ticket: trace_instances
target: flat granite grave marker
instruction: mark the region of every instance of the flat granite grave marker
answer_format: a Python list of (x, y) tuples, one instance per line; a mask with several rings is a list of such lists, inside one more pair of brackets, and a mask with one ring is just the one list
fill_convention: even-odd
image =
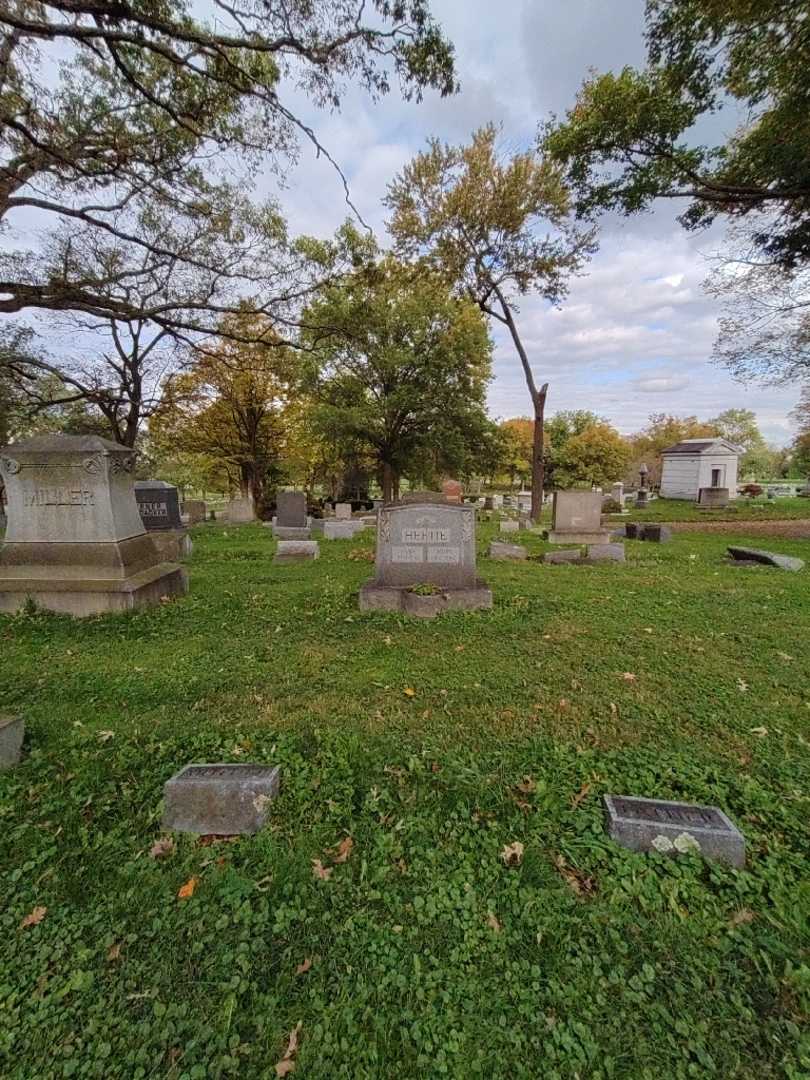
[(129, 448), (97, 436), (44, 435), (14, 443), (0, 453), (0, 467), (8, 498), (9, 523), (0, 553), (0, 611), (15, 612), (30, 600), (42, 608), (78, 616), (131, 609), (187, 592), (186, 574), (180, 566), (162, 560), (141, 519), (133, 488), (134, 452)]
[(8, 769), (19, 763), (24, 735), (24, 722), (21, 717), (11, 716), (0, 716), (0, 770)]
[(292, 562), (313, 560), (319, 558), (319, 542), (311, 540), (279, 540), (273, 562), (274, 564)]
[(514, 544), (496, 541), (491, 541), (489, 549), (489, 557), (495, 560), (526, 560), (527, 556), (527, 549), (519, 544)]
[(802, 559), (770, 552), (764, 550), (735, 546), (729, 546), (727, 550), (734, 560), (743, 563), (756, 563), (795, 572), (802, 570), (805, 564)]
[(599, 492), (581, 490), (556, 491), (553, 496), (552, 527), (548, 538), (551, 543), (603, 543), (609, 540), (609, 532), (601, 527), (602, 497)]
[(270, 804), (279, 791), (279, 767), (244, 763), (189, 764), (164, 785), (165, 804), (163, 826), (168, 829), (210, 835), (231, 835), (256, 833), (266, 823)]
[(736, 867), (745, 866), (745, 839), (730, 820), (718, 807), (625, 796), (604, 795), (603, 800), (608, 834), (620, 845), (634, 851), (644, 852), (654, 850), (664, 853), (698, 852), (707, 858), (728, 863)]
[[(492, 606), (492, 592), (476, 575), (475, 528), (475, 510), (473, 506), (428, 503), (391, 506), (380, 511), (378, 529), (374, 579), (362, 587), (360, 594), (360, 610), (401, 610), (417, 614), (436, 614), (441, 610), (488, 608)], [(430, 596), (432, 603), (423, 603), (427, 598), (412, 591), (417, 586), (435, 586), (437, 591)]]

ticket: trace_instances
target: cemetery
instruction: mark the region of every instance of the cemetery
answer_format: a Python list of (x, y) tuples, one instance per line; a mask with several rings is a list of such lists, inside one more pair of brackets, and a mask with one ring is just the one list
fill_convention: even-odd
[(1, 10), (0, 356), (0, 1080), (271, 1080), (471, 1080), (807, 1080), (810, 1003), (810, 350), (806, 161), (807, 4), (772, 5), (766, 15), (727, 0), (636, 0), (620, 6), (518, 1), (512, 18), (479, 0), (325, 0), (297, 3), (66, 6), (42, 0)]

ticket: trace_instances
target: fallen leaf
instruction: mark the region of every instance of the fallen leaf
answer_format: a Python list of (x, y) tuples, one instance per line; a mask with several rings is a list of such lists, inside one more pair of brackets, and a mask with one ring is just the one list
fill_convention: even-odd
[(312, 965), (312, 958), (306, 958), (303, 962), (298, 965), (296, 969), (296, 975), (300, 975), (306, 973), (311, 969)]
[(749, 909), (743, 909), (736, 911), (729, 920), (729, 925), (732, 927), (751, 923), (755, 917), (754, 913)]
[(177, 894), (178, 899), (188, 899), (192, 897), (199, 882), (199, 877), (193, 875), (179, 890)]
[(170, 837), (165, 837), (157, 840), (150, 849), (149, 854), (153, 859), (157, 859), (166, 857), (173, 853), (175, 848), (174, 840)]
[(337, 846), (335, 849), (337, 852), (332, 861), (337, 864), (345, 863), (348, 859), (351, 853), (354, 843), (352, 837), (345, 837)]
[(119, 942), (112, 945), (108, 950), (107, 957), (108, 962), (114, 962), (120, 958), (122, 943)]
[(288, 1044), (282, 1059), (275, 1066), (275, 1070), (277, 1077), (284, 1077), (295, 1070), (295, 1063), (294, 1058), (298, 1050), (299, 1035), (303, 1023), (299, 1021), (289, 1035)]
[(759, 737), (764, 737), (768, 735), (768, 730), (765, 726), (760, 726), (749, 729), (751, 733), (756, 735)]
[(239, 840), (241, 836), (234, 834), (201, 834), (198, 839), (198, 844), (204, 847), (211, 846), (218, 843), (233, 843)]
[(782, 659), (787, 662), (794, 661), (794, 657), (791, 655), (781, 651), (776, 654)]
[(629, 672), (624, 672), (622, 675), (622, 679), (628, 682), (632, 682), (636, 681), (636, 674)]
[(25, 928), (40, 924), (43, 920), (47, 912), (47, 907), (43, 906), (35, 906), (30, 913), (23, 918), (20, 924), (20, 928)]
[(486, 924), (497, 933), (501, 932), (502, 925), (494, 913), (488, 912)]
[(563, 856), (559, 854), (554, 857), (554, 864), (558, 871), (572, 890), (579, 896), (585, 896), (593, 894), (595, 890), (595, 883), (593, 878), (585, 875), (581, 872), (572, 867), (568, 866)]
[(592, 787), (591, 782), (585, 781), (577, 794), (572, 796), (571, 802), (572, 808), (576, 809), (589, 793)]
[(524, 846), (520, 841), (516, 841), (511, 844), (505, 845), (501, 853), (501, 858), (507, 866), (512, 866), (519, 865), (522, 861), (524, 850)]
[(559, 707), (561, 710), (565, 710), (569, 708), (570, 703), (568, 699), (562, 698), (559, 702)]
[(517, 790), (525, 794), (535, 793), (537, 785), (531, 776), (526, 775), (520, 782), (515, 785)]
[(464, 651), (465, 646), (462, 644), (460, 645), (456, 645), (455, 647), (455, 651), (458, 652)]
[(414, 697), (416, 693), (414, 689), (410, 687), (406, 687), (403, 692), (405, 696), (410, 697)]
[(328, 868), (324, 867), (320, 859), (312, 859), (313, 875), (316, 879), (327, 881), (331, 876), (332, 872), (332, 868)]

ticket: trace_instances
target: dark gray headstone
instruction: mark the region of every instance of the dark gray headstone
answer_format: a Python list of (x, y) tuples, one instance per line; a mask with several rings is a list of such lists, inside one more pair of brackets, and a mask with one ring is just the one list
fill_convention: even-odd
[(163, 822), (165, 828), (201, 834), (234, 835), (255, 833), (264, 825), (268, 815), (269, 805), (279, 791), (279, 767), (242, 763), (231, 763), (189, 765), (169, 780), (164, 786), (165, 808)]
[(24, 722), (21, 717), (0, 716), (0, 770), (11, 768), (19, 762), (24, 735)]
[(754, 562), (795, 572), (802, 570), (805, 564), (802, 559), (787, 556), (758, 549), (734, 546), (729, 546), (727, 550), (734, 560), (746, 562)]
[(666, 525), (649, 523), (640, 527), (640, 534), (639, 538), (645, 541), (660, 543), (667, 542), (672, 539), (672, 529)]
[(175, 486), (159, 480), (148, 480), (144, 481), (136, 481), (134, 485), (136, 500), (143, 525), (147, 531), (182, 528), (178, 492)]
[(298, 491), (282, 491), (277, 494), (276, 503), (276, 525), (285, 528), (304, 528), (308, 527), (306, 493)]
[(745, 839), (726, 815), (718, 807), (661, 800), (605, 795), (603, 799), (608, 834), (619, 844), (631, 850), (644, 852), (654, 850), (664, 853), (698, 852), (707, 858), (725, 862), (741, 868), (745, 861)]

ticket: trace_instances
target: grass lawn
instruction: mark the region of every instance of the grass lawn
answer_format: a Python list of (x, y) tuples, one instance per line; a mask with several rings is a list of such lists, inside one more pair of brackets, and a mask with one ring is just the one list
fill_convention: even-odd
[[(703, 1077), (805, 1080), (810, 1075), (808, 921), (810, 708), (810, 567), (800, 574), (724, 564), (727, 536), (680, 534), (668, 545), (627, 542), (627, 564), (586, 567), (478, 562), (496, 597), (492, 612), (450, 614), (428, 623), (357, 611), (356, 592), (373, 565), (347, 556), (373, 541), (324, 542), (316, 563), (273, 567), (271, 537), (261, 526), (197, 528), (189, 597), (151, 611), (80, 622), (45, 614), (0, 618), (0, 709), (24, 714), (29, 729), (25, 762), (0, 777), (0, 1077), (25, 1080), (65, 1077), (272, 1078), (299, 1021), (296, 1076), (309, 1079), (445, 1077), (664, 1080)], [(212, 845), (181, 835), (168, 857), (149, 856), (160, 828), (162, 784), (186, 762), (220, 760), (279, 762), (284, 775), (269, 827), (254, 837)], [(605, 791), (719, 804), (746, 834), (749, 865), (740, 872), (688, 856), (634, 855), (614, 846), (603, 833), (600, 798)], [(807, 557), (807, 542), (769, 539), (770, 549)], [(501, 851), (518, 840), (526, 849), (520, 865), (506, 866)], [(20, 926), (36, 907), (48, 909), (38, 925)], [(335, 861), (338, 843), (353, 840), (347, 860)], [(180, 900), (178, 890), (194, 878), (193, 896)], [(482, 554), (495, 527), (478, 532)]]
[(756, 498), (738, 497), (726, 509), (706, 511), (699, 509), (696, 503), (688, 500), (656, 499), (651, 502), (646, 510), (637, 510), (629, 505), (630, 515), (614, 516), (616, 520), (670, 521), (746, 521), (793, 520), (810, 518), (810, 499), (805, 497)]

